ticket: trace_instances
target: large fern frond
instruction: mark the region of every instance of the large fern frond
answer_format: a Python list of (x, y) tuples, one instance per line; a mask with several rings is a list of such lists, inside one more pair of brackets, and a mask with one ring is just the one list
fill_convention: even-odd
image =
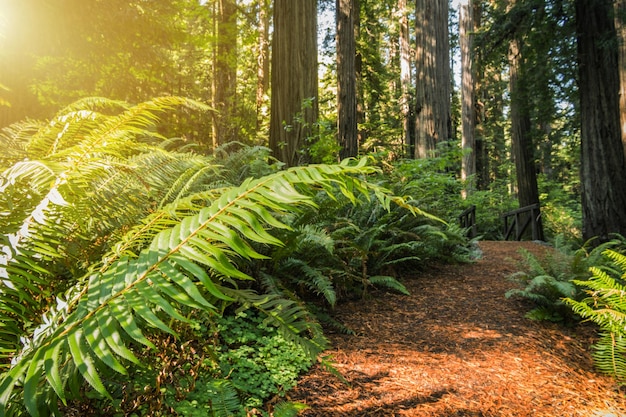
[[(208, 171), (206, 158), (167, 153), (158, 147), (147, 147), (146, 138), (158, 138), (155, 127), (156, 115), (175, 106), (184, 105), (206, 110), (206, 106), (183, 98), (164, 97), (134, 106), (99, 98), (82, 100), (65, 109), (49, 123), (41, 124), (20, 123), (3, 130), (2, 141), (12, 140), (19, 144), (19, 160), (9, 160), (0, 177), (0, 224), (3, 234), (0, 244), (0, 276), (5, 284), (1, 292), (0, 321), (17, 324), (9, 327), (15, 332), (11, 337), (0, 338), (0, 349), (8, 351), (15, 348), (15, 342), (34, 325), (38, 325), (38, 316), (51, 291), (64, 291), (75, 283), (74, 275), (84, 275), (86, 266), (100, 257), (112, 232), (137, 223), (160, 203), (170, 201), (183, 193), (197, 191), (199, 173)], [(196, 171), (196, 176), (185, 174), (190, 170)], [(23, 303), (22, 310), (11, 307)], [(88, 246), (86, 238), (96, 243)]]
[(372, 190), (386, 207), (395, 199), (379, 188), (362, 180), (358, 177), (374, 171), (364, 159), (356, 164), (348, 161), (336, 166), (311, 166), (287, 170), (256, 180), (247, 180), (241, 186), (223, 190), (220, 196), (195, 214), (180, 218), (154, 236), (149, 227), (134, 232), (133, 242), (143, 241), (142, 234), (152, 237), (149, 243), (136, 252), (125, 246), (123, 250), (105, 256), (102, 263), (79, 282), (73, 296), (64, 307), (49, 315), (45, 323), (38, 327), (0, 382), (0, 415), (9, 415), (20, 397), (31, 415), (39, 415), (41, 402), (51, 397), (51, 392), (64, 402), (68, 392), (77, 389), (71, 382), (85, 380), (102, 395), (107, 395), (99, 370), (100, 362), (117, 372), (125, 373), (125, 361), (138, 362), (129, 342), (152, 347), (143, 329), (147, 326), (174, 334), (167, 320), (190, 321), (184, 314), (184, 308), (202, 309), (218, 315), (226, 305), (234, 302), (247, 303), (262, 311), (288, 335), (306, 346), (312, 356), (325, 346), (318, 326), (309, 320), (305, 309), (293, 301), (237, 289), (235, 280), (248, 280), (249, 276), (235, 267), (235, 259), (260, 257), (248, 242), (266, 245), (281, 245), (280, 241), (266, 231), (269, 226), (285, 226), (272, 214), (286, 212), (300, 205), (314, 205), (311, 195), (303, 194), (304, 187), (317, 188), (331, 194), (340, 190), (347, 199), (357, 202), (357, 194), (368, 195)]
[(626, 379), (626, 287), (623, 283), (626, 279), (626, 255), (613, 250), (604, 250), (604, 255), (613, 262), (608, 268), (590, 267), (592, 277), (586, 281), (578, 280), (573, 282), (585, 288), (589, 296), (581, 301), (570, 299), (565, 300), (575, 313), (598, 324), (602, 331), (602, 336), (595, 346), (594, 357), (596, 365), (601, 371), (611, 374), (621, 379)]

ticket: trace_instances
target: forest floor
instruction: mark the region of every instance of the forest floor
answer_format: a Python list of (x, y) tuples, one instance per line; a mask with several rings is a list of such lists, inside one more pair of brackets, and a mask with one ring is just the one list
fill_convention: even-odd
[(590, 354), (596, 331), (591, 325), (578, 325), (568, 328), (552, 323), (536, 322), (523, 318), (530, 305), (523, 300), (506, 299), (503, 294), (517, 284), (505, 278), (521, 269), (519, 248), (523, 247), (537, 254), (545, 253), (550, 248), (531, 242), (479, 242), (483, 257), (472, 264), (439, 266), (402, 281), (412, 295), (406, 296), (382, 292), (366, 300), (344, 303), (336, 308), (336, 317), (354, 331), (355, 335), (329, 334), (333, 347), (327, 353), (332, 355), (335, 367), (347, 381), (348, 385), (317, 366), (299, 380), (298, 386), (287, 394), (287, 400), (306, 403), (310, 408), (299, 415), (307, 417), (362, 416), (465, 416), (469, 417), (548, 416), (617, 416), (626, 417), (626, 394), (614, 380), (595, 371)]

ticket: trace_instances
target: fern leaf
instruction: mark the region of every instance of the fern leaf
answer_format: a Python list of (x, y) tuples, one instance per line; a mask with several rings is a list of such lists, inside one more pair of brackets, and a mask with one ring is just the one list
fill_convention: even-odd
[(378, 275), (376, 276), (370, 276), (368, 279), (369, 283), (376, 286), (383, 286), (394, 290), (402, 294), (406, 295), (410, 295), (406, 287), (393, 277), (389, 276)]

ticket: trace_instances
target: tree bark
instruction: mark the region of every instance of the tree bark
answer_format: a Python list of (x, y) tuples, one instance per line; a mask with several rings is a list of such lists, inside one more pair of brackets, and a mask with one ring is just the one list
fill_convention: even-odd
[(615, 21), (619, 47), (618, 51), (620, 87), (619, 93), (620, 101), (620, 115), (621, 135), (625, 158), (626, 156), (626, 0), (615, 0)]
[(309, 159), (308, 148), (314, 135), (318, 112), (317, 18), (317, 0), (274, 0), (274, 29), (272, 47), (270, 146), (274, 157), (283, 162), (288, 166), (295, 166), (307, 163)]
[(411, 110), (410, 88), (411, 86), (411, 52), (407, 0), (398, 0), (398, 8), (400, 15), (399, 47), (400, 53), (400, 85), (401, 91), (400, 106), (403, 130), (403, 137), (407, 155), (413, 157), (415, 150), (412, 131)]
[(218, 111), (216, 131), (216, 141), (218, 146), (228, 142), (237, 140), (237, 126), (235, 122), (236, 85), (237, 81), (237, 8), (236, 0), (218, 0), (217, 30), (217, 47), (215, 85), (215, 104)]
[(581, 104), (581, 171), (583, 226), (583, 237), (587, 239), (598, 237), (596, 243), (610, 239), (612, 233), (626, 234), (626, 166), (620, 124), (618, 52), (616, 46), (617, 39), (613, 14), (613, 5), (611, 0), (576, 0), (577, 53), (579, 70), (579, 89)]
[(258, 21), (259, 21), (257, 55), (257, 79), (256, 102), (256, 110), (257, 120), (256, 124), (257, 134), (260, 130), (266, 115), (264, 111), (265, 103), (265, 97), (269, 84), (269, 39), (270, 17), (270, 5), (269, 0), (259, 0), (259, 4)]
[(475, 113), (475, 92), (474, 88), (475, 84), (473, 65), (472, 49), (473, 39), (473, 28), (472, 7), (471, 0), (468, 0), (468, 4), (461, 5), (460, 12), (460, 41), (461, 63), (461, 84), (462, 138), (461, 138), (463, 154), (461, 172), (461, 179), (465, 182), (463, 193), (464, 198), (475, 189), (476, 161), (476, 150), (475, 127), (476, 118)]
[(516, 170), (518, 199), (520, 208), (539, 202), (539, 198), (533, 144), (531, 134), (531, 124), (529, 104), (528, 88), (526, 84), (525, 73), (522, 51), (523, 43), (519, 34), (515, 34), (509, 45), (509, 89), (511, 97), (510, 109), (511, 127), (511, 137), (513, 154)]
[(437, 143), (448, 140), (450, 136), (451, 125), (450, 110), (450, 72), (448, 22), (448, 0), (416, 0), (416, 7), (416, 111), (415, 158), (426, 158), (434, 153)]
[(338, 125), (338, 139), (340, 147), (340, 159), (358, 156), (357, 101), (356, 80), (356, 51), (355, 28), (355, 15), (357, 11), (353, 0), (336, 0), (337, 49), (337, 103)]

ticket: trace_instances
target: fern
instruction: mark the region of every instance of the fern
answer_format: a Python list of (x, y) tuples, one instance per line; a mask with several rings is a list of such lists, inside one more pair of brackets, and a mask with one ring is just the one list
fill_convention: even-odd
[(601, 371), (611, 374), (621, 379), (626, 379), (626, 286), (624, 282), (626, 278), (626, 255), (614, 250), (604, 250), (604, 256), (611, 261), (609, 268), (591, 267), (592, 278), (584, 281), (578, 280), (574, 282), (587, 290), (588, 297), (580, 301), (569, 298), (564, 300), (574, 311), (582, 317), (592, 321), (600, 326), (602, 333), (600, 340), (596, 344), (593, 356), (597, 366)]
[[(311, 213), (319, 196), (353, 204), (376, 200), (381, 215), (395, 204), (415, 215), (424, 215), (415, 205), (362, 178), (377, 172), (366, 160), (348, 160), (339, 165), (318, 165), (275, 172), (260, 178), (222, 177), (217, 158), (167, 151), (155, 127), (160, 112), (182, 104), (204, 111), (206, 107), (188, 100), (167, 97), (133, 106), (101, 99), (86, 100), (67, 108), (48, 124), (41, 125), (19, 149), (22, 156), (18, 161), (8, 160), (0, 180), (0, 224), (3, 228), (0, 274), (4, 284), (0, 297), (0, 352), (5, 357), (7, 369), (0, 379), (0, 416), (20, 414), (23, 409), (35, 416), (56, 412), (57, 406), (79, 396), (85, 383), (105, 398), (109, 398), (104, 377), (112, 372), (125, 376), (128, 367), (140, 363), (141, 348), (154, 348), (150, 336), (154, 331), (176, 335), (176, 322), (198, 325), (190, 311), (196, 309), (216, 318), (233, 304), (260, 311), (287, 339), (303, 347), (312, 358), (327, 346), (320, 327), (306, 308), (305, 304), (278, 280), (262, 294), (251, 289), (257, 272), (252, 262), (265, 261), (272, 248), (283, 248), (282, 232), (298, 230), (299, 250), (303, 253), (312, 246), (332, 256), (336, 251), (335, 241), (326, 229), (293, 225), (294, 213)], [(295, 262), (290, 265), (304, 273), (292, 282), (319, 293), (333, 304), (334, 282), (321, 266)]]
[(241, 406), (237, 391), (230, 381), (224, 380), (214, 380), (207, 386), (207, 393), (212, 415), (216, 417), (228, 417), (233, 415), (233, 413), (239, 410)]
[(276, 417), (296, 417), (300, 412), (309, 408), (307, 405), (301, 403), (285, 402), (281, 402), (275, 405), (273, 416)]
[[(107, 241), (113, 239), (112, 234), (136, 223), (153, 209), (160, 196), (153, 194), (154, 190), (170, 190), (183, 165), (189, 168), (189, 156), (166, 154), (157, 146), (148, 146), (147, 139), (161, 140), (153, 131), (157, 113), (183, 104), (206, 111), (206, 106), (182, 98), (164, 97), (134, 106), (99, 98), (82, 100), (64, 109), (49, 123), (19, 124), (4, 130), (3, 140), (9, 137), (20, 143), (18, 160), (5, 160), (9, 165), (0, 176), (0, 226), (4, 233), (0, 250), (0, 277), (12, 284), (4, 287), (0, 297), (5, 307), (23, 303), (21, 310), (0, 307), (0, 322), (15, 323), (10, 329), (15, 333), (0, 340), (0, 348), (7, 353), (19, 348), (19, 338), (32, 331), (52, 294), (61, 298), (86, 272), (89, 265), (97, 261), (108, 248)], [(168, 176), (162, 175), (164, 163), (170, 167)], [(207, 165), (206, 159), (199, 163), (196, 157), (195, 167)], [(155, 164), (155, 158), (160, 158), (161, 163)]]
[(384, 276), (378, 275), (376, 276), (372, 276), (368, 278), (369, 283), (376, 286), (380, 286), (385, 287), (406, 295), (411, 295), (403, 284), (402, 284), (396, 279), (390, 276)]
[[(226, 305), (234, 302), (251, 305), (260, 310), (291, 339), (306, 347), (313, 357), (325, 347), (321, 332), (308, 320), (306, 311), (299, 305), (291, 301), (238, 289), (230, 284), (235, 280), (249, 280), (249, 276), (236, 268), (230, 260), (238, 257), (249, 259), (261, 256), (241, 238), (262, 244), (277, 245), (282, 243), (266, 232), (264, 224), (284, 227), (270, 212), (286, 212), (292, 207), (312, 205), (312, 199), (296, 190), (295, 184), (314, 185), (333, 193), (337, 184), (346, 197), (356, 202), (354, 191), (364, 193), (375, 187), (350, 175), (372, 172), (363, 159), (358, 165), (312, 166), (289, 170), (256, 180), (247, 180), (241, 186), (227, 189), (210, 205), (162, 230), (140, 252), (113, 252), (105, 256), (101, 267), (95, 268), (80, 282), (84, 285), (62, 311), (55, 312), (34, 334), (0, 384), (0, 414), (4, 415), (14, 409), (16, 395), (21, 398), (30, 414), (39, 415), (40, 404), (54, 393), (65, 403), (68, 389), (76, 390), (72, 383), (83, 378), (99, 393), (108, 396), (99, 374), (96, 359), (115, 371), (123, 374), (126, 368), (120, 360), (138, 362), (136, 355), (128, 348), (128, 340), (149, 347), (154, 347), (141, 329), (145, 325), (169, 333), (175, 334), (164, 318), (189, 322), (181, 310), (182, 306), (205, 310), (219, 315)], [(393, 200), (381, 190), (378, 195), (384, 205)], [(136, 241), (144, 233), (153, 236), (149, 230), (133, 234)], [(23, 392), (14, 391), (15, 386), (23, 380)], [(302, 337), (308, 333), (314, 336), (310, 339)]]

